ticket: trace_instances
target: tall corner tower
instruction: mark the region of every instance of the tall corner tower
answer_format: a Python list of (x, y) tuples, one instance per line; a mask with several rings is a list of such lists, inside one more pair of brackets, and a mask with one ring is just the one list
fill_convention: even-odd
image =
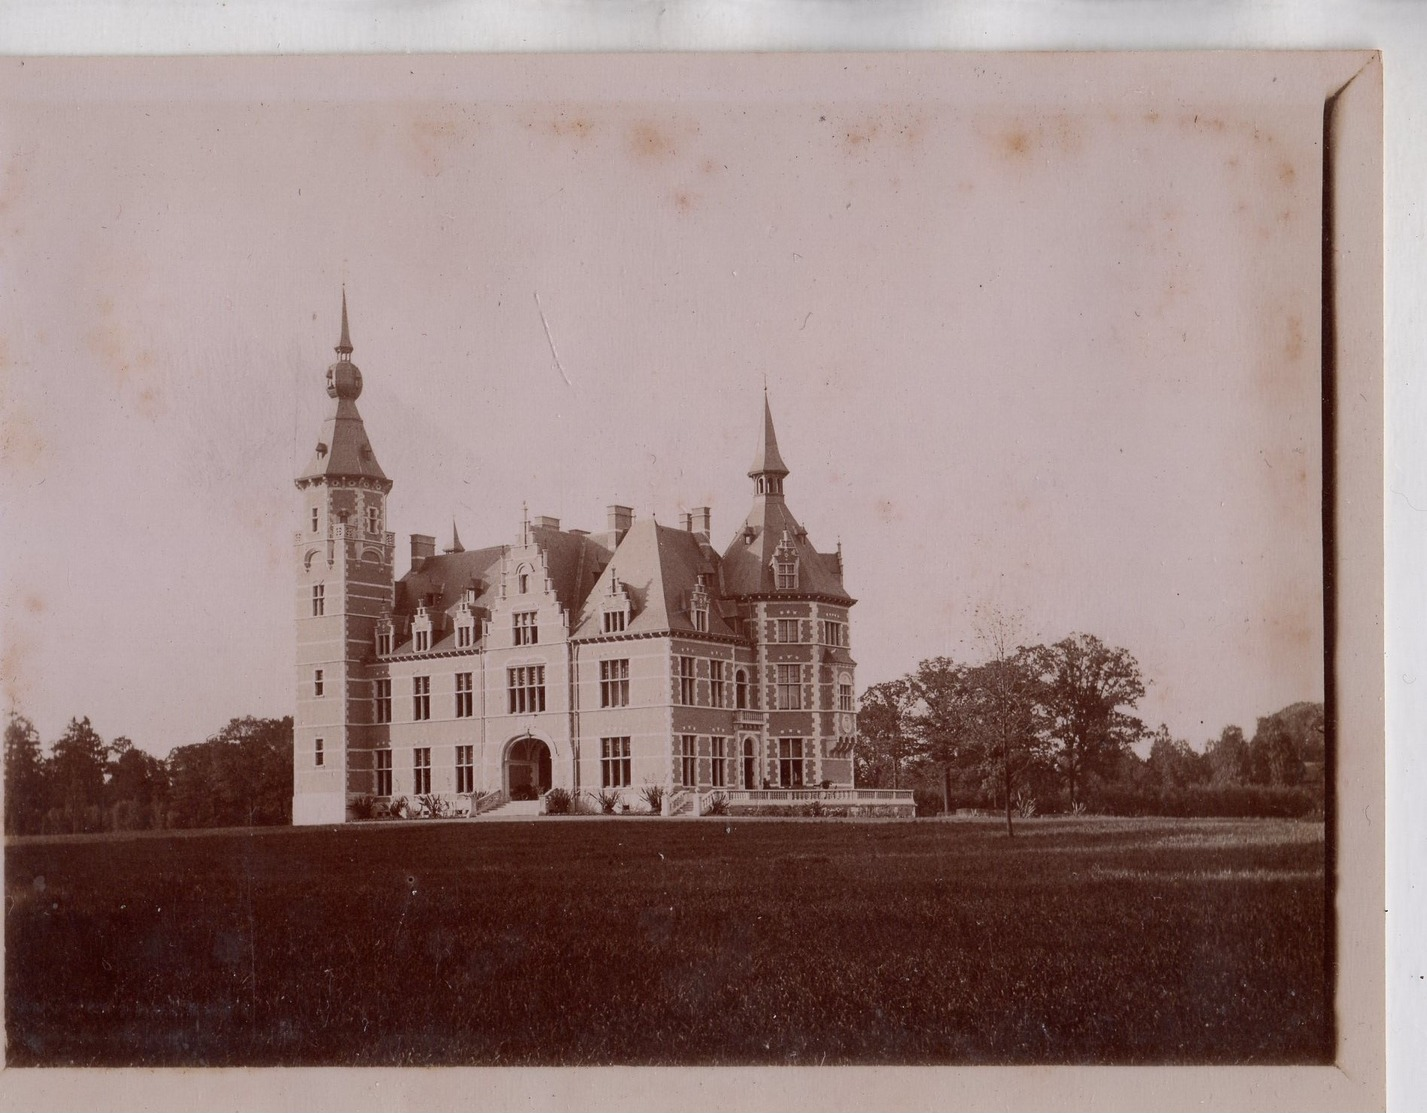
[(723, 578), (726, 593), (735, 598), (754, 643), (760, 692), (758, 705), (765, 710), (765, 778), (771, 783), (787, 786), (826, 783), (839, 787), (852, 785), (852, 750), (856, 734), (855, 663), (851, 655), (849, 612), (855, 601), (844, 588), (841, 552), (819, 553), (788, 507), (783, 488), (790, 471), (780, 454), (766, 389), (761, 434), (749, 475), (754, 484), (753, 507), (723, 555)]
[(295, 536), (296, 689), (293, 824), (343, 823), (350, 794), (373, 792), (373, 676), (369, 676), (377, 623), (393, 604), (394, 535), (386, 530), (386, 500), (392, 486), (376, 460), (355, 402), (362, 392), (362, 374), (353, 361), (344, 289), (337, 359), (326, 371), (326, 390), (334, 405), (322, 428), (312, 459), (295, 482), (300, 494), (299, 528)]

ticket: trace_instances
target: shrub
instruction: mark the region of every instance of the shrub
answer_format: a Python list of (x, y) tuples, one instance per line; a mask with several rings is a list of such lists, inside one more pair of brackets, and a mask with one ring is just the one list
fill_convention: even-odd
[(726, 816), (730, 814), (728, 798), (722, 793), (716, 792), (711, 795), (706, 803), (704, 814), (710, 816)]
[(1123, 817), (1159, 816), (1183, 818), (1302, 818), (1321, 812), (1321, 800), (1312, 788), (1300, 786), (1226, 785), (1190, 785), (1160, 789), (1099, 785), (1087, 794), (1086, 805), (1089, 810), (1099, 814)]
[(390, 800), (387, 807), (387, 811), (390, 817), (395, 818), (405, 818), (408, 814), (410, 810), (409, 804), (405, 796), (396, 796)]
[(809, 817), (821, 817), (825, 815), (825, 809), (820, 800), (813, 800), (801, 809), (802, 814)]
[(918, 817), (934, 816), (942, 813), (944, 805), (942, 793), (937, 789), (921, 787), (917, 787), (912, 791)]
[(558, 787), (550, 790), (545, 797), (547, 815), (568, 815), (574, 813), (574, 798), (569, 790)]
[(434, 818), (441, 818), (450, 815), (450, 803), (442, 794), (427, 794), (420, 795), (419, 799), (424, 815)]
[(510, 801), (531, 801), (539, 798), (539, 793), (535, 786), (531, 784), (523, 784), (512, 787), (509, 794)]
[(615, 814), (617, 806), (620, 801), (620, 794), (615, 790), (608, 788), (603, 788), (593, 795), (600, 808), (602, 813), (608, 815)]
[(363, 793), (352, 798), (349, 802), (348, 806), (352, 813), (354, 819), (365, 820), (373, 818), (379, 802), (373, 796)]
[(1026, 788), (1018, 791), (1014, 803), (1014, 807), (1018, 815), (1022, 818), (1030, 818), (1036, 816), (1037, 804), (1035, 797)]
[(640, 794), (651, 810), (652, 814), (661, 814), (665, 791), (663, 786), (655, 784), (647, 784), (641, 789)]

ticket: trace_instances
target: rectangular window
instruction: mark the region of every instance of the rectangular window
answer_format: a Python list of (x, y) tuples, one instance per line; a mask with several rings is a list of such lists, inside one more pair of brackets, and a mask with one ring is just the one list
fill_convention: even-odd
[(473, 745), (456, 745), (456, 792), (464, 794), (474, 792), (474, 772)]
[(710, 697), (711, 707), (722, 708), (725, 702), (725, 695), (724, 662), (720, 660), (711, 660), (710, 665), (711, 674), (710, 685)]
[(392, 716), (392, 683), (390, 679), (379, 679), (375, 681), (374, 706), (374, 722), (379, 723), (390, 723)]
[(366, 515), (366, 524), (367, 532), (374, 534), (381, 532), (381, 526), (380, 509), (375, 506), (368, 506), (365, 511)]
[(622, 611), (607, 611), (602, 614), (603, 634), (622, 632), (626, 629), (626, 614)]
[(852, 685), (839, 683), (838, 690), (839, 710), (849, 712), (854, 710), (854, 697)]
[(803, 783), (803, 740), (799, 738), (779, 738), (779, 768), (780, 786), (785, 787), (800, 787)]
[(392, 752), (388, 750), (380, 750), (376, 752), (375, 795), (384, 797), (390, 796), (392, 792)]
[(680, 735), (680, 758), (681, 784), (687, 787), (692, 787), (696, 785), (697, 758), (696, 749), (696, 737), (692, 735)]
[(602, 787), (624, 787), (631, 784), (630, 737), (607, 737), (601, 739), (601, 779)]
[(716, 736), (711, 739), (711, 784), (718, 789), (725, 786), (725, 754), (726, 738)]
[(836, 647), (844, 647), (847, 643), (846, 624), (836, 620), (823, 620), (822, 625), (823, 631), (822, 640), (825, 644)]
[(319, 508), (313, 507), (311, 510), (311, 529), (314, 534), (319, 531)]
[(463, 623), (457, 629), (457, 644), (458, 648), (469, 648), (473, 643), (473, 625)]
[(377, 634), (377, 655), (384, 656), (390, 655), (392, 647), (392, 633), (388, 630), (383, 630)]
[(775, 570), (776, 586), (777, 590), (797, 590), (797, 561), (789, 560), (787, 561), (777, 561)]
[(508, 708), (510, 714), (521, 714), (545, 711), (544, 665), (508, 668)]
[(322, 697), (324, 693), (324, 670), (320, 669), (315, 669), (313, 676), (313, 688), (315, 697)]
[(430, 719), (430, 676), (418, 676), (413, 678), (413, 718), (418, 721)]
[(472, 672), (456, 673), (455, 715), (459, 718), (471, 717), (473, 713), (473, 695)]
[(325, 584), (316, 584), (312, 586), (311, 601), (312, 616), (316, 617), (324, 615), (325, 611)]
[(536, 621), (536, 612), (518, 612), (513, 615), (514, 644), (518, 646), (538, 644), (538, 627)]
[(695, 682), (695, 663), (693, 657), (685, 656), (679, 656), (678, 661), (679, 687), (679, 703), (692, 706), (695, 702), (696, 689)]
[(600, 661), (600, 687), (601, 707), (620, 707), (627, 706), (629, 702), (629, 663), (626, 658)]
[(318, 737), (315, 741), (314, 754), (314, 764), (320, 767), (324, 765), (324, 739)]
[(800, 665), (796, 664), (778, 664), (777, 669), (777, 708), (781, 710), (801, 710), (801, 697)]
[(708, 630), (708, 610), (705, 608), (694, 608), (691, 612), (692, 623), (696, 632), (706, 633)]
[(429, 650), (430, 644), (430, 632), (427, 630), (417, 630), (414, 635), (416, 652), (425, 652)]
[(429, 747), (418, 747), (413, 750), (414, 756), (413, 768), (414, 776), (414, 785), (413, 792), (418, 795), (429, 794), (431, 790), (431, 762), (430, 757), (431, 751)]
[(781, 643), (800, 643), (800, 621), (795, 619), (777, 619), (777, 641)]

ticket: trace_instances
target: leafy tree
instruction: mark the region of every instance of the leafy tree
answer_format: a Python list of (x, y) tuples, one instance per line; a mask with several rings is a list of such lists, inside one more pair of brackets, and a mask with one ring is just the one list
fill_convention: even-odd
[(5, 803), (4, 829), (7, 834), (35, 834), (40, 832), (48, 796), (46, 761), (43, 756), (38, 732), (28, 719), (12, 712), (8, 715), (4, 739), (4, 781)]
[(960, 748), (966, 760), (982, 774), (985, 787), (995, 787), (995, 794), (1003, 797), (1008, 837), (1014, 837), (1013, 816), (1015, 794), (1045, 762), (1048, 750), (1043, 685), (1034, 652), (1015, 644), (1021, 623), (1019, 617), (989, 607), (978, 612), (976, 633), (989, 656), (984, 663), (968, 668), (958, 678), (964, 701), (956, 712), (961, 718), (962, 739)]
[(1258, 719), (1255, 734), (1249, 745), (1249, 762), (1253, 783), (1272, 785), (1295, 785), (1303, 780), (1303, 763), (1288, 722), (1279, 714)]
[(233, 720), (206, 742), (175, 748), (168, 760), (170, 824), (174, 827), (199, 827), (285, 824), (291, 821), (293, 736), (291, 716), (280, 719), (258, 719), (251, 716)]
[(1211, 766), (1206, 756), (1198, 753), (1185, 740), (1172, 738), (1166, 725), (1162, 724), (1154, 734), (1148, 761), (1151, 778), (1163, 789), (1175, 789), (1186, 785), (1207, 783), (1211, 774)]
[(1050, 646), (1037, 646), (1029, 654), (1042, 683), (1050, 734), (1056, 746), (1056, 763), (1067, 786), (1071, 805), (1078, 803), (1080, 790), (1088, 776), (1103, 773), (1143, 735), (1143, 723), (1130, 712), (1146, 692), (1138, 661), (1126, 650), (1109, 647), (1093, 635), (1077, 633)]
[(916, 697), (911, 681), (904, 677), (870, 686), (862, 696), (858, 718), (858, 783), (870, 787), (902, 788), (903, 774), (920, 759), (922, 747), (916, 735), (913, 717)]
[(105, 791), (106, 807), (116, 828), (125, 829), (131, 827), (144, 828), (161, 826), (161, 811), (168, 793), (168, 772), (163, 761), (135, 747), (128, 738), (120, 737), (110, 744)]
[(1250, 783), (1250, 760), (1248, 743), (1241, 728), (1231, 725), (1225, 727), (1218, 738), (1210, 741), (1206, 755), (1210, 768), (1212, 782), (1217, 785), (1239, 785)]
[(107, 747), (85, 716), (81, 719), (72, 719), (64, 734), (52, 745), (51, 770), (51, 804), (62, 813), (64, 825), (72, 832), (99, 829), (102, 811)]

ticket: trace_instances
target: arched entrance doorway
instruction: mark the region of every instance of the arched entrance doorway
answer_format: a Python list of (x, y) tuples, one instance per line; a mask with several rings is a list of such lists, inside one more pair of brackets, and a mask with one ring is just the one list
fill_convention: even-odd
[(540, 739), (527, 735), (511, 742), (507, 750), (504, 766), (505, 791), (512, 798), (532, 787), (536, 795), (547, 792), (551, 786), (551, 754), (548, 746)]

